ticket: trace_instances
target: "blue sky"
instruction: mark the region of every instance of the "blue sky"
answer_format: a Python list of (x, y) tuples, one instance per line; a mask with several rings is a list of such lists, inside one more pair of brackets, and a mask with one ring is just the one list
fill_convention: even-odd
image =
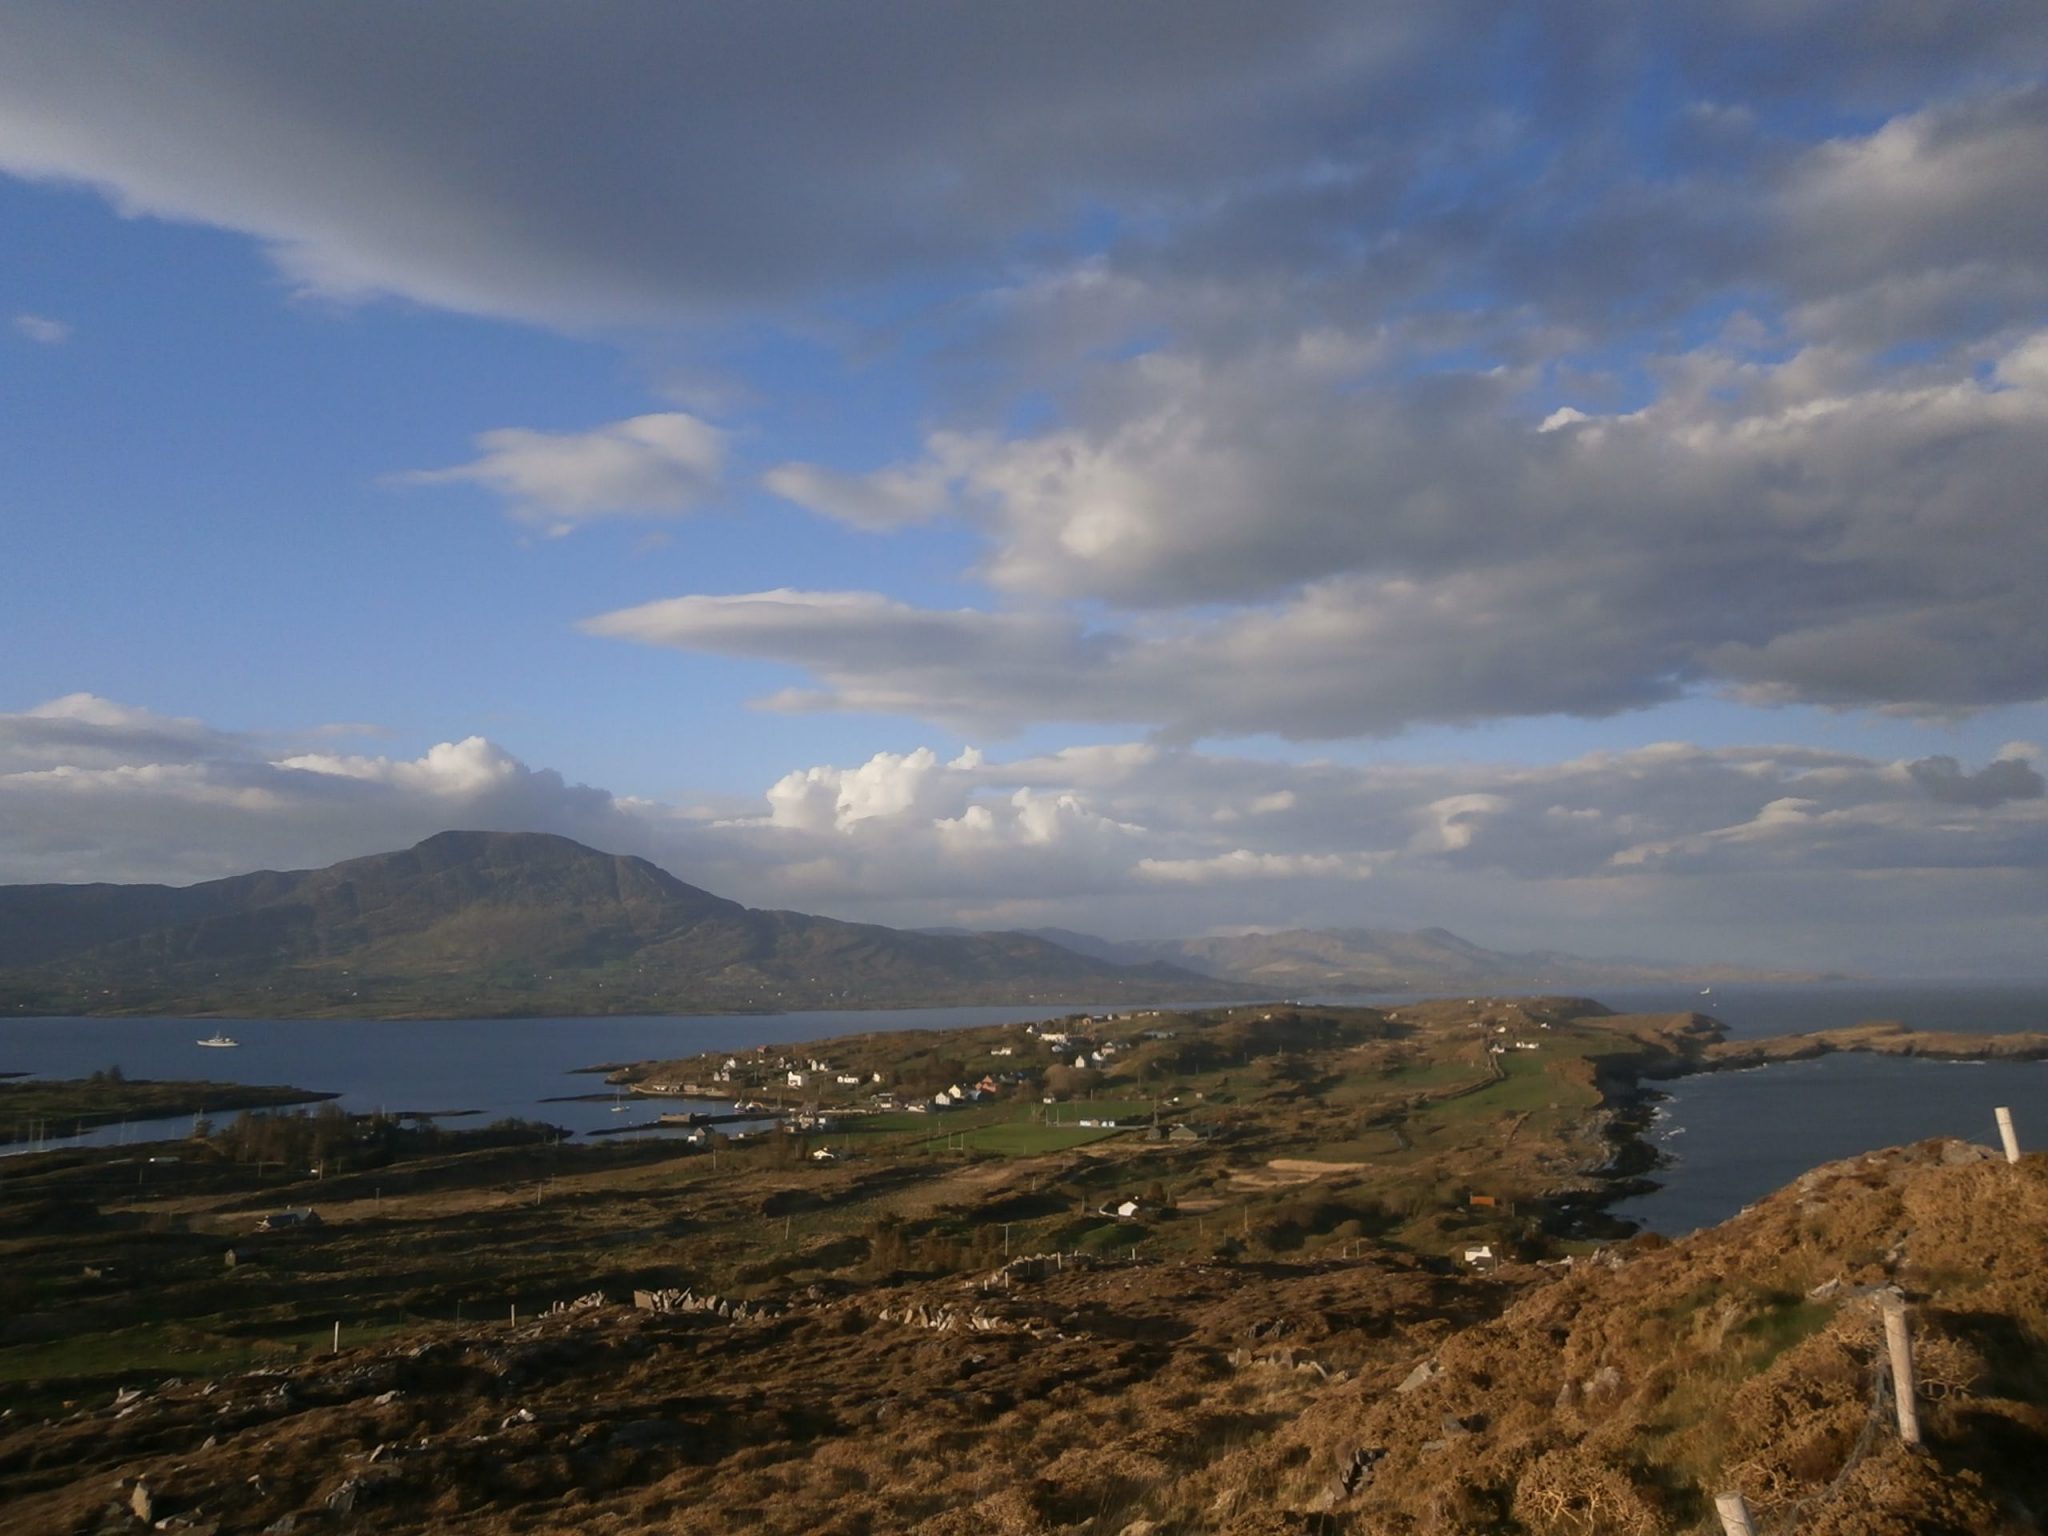
[(1449, 925), (1483, 941), (1812, 968), (2025, 969), (2048, 915), (2048, 630), (2037, 618), (2048, 561), (2037, 490), (2048, 453), (2048, 30), (2029, 7), (1566, 5), (1504, 23), (1494, 7), (1049, 6), (1022, 17), (905, 2), (832, 11), (770, 3), (725, 16), (625, 3), (546, 13), (452, 3), (429, 14), (114, 5), (109, 16), (31, 2), (0, 28), (0, 880), (188, 879), (377, 851), (450, 824), (540, 827), (638, 853), (740, 899), (897, 923), (1053, 924), (1140, 935), (1293, 924)]

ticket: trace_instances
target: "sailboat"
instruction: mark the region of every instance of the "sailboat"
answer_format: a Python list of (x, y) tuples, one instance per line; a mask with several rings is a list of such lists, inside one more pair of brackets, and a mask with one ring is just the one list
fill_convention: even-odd
[(619, 1113), (624, 1111), (626, 1107), (623, 1103), (623, 1090), (618, 1088), (615, 1092), (615, 1102), (611, 1109), (611, 1113)]
[(196, 1041), (199, 1046), (214, 1048), (231, 1048), (238, 1047), (240, 1042), (222, 1032), (217, 1032), (213, 1035)]

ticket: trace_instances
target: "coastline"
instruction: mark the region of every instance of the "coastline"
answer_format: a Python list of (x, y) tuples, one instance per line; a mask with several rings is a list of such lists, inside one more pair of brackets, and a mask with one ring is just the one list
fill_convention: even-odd
[(2048, 1032), (2006, 1034), (1917, 1030), (1897, 1020), (1878, 1020), (1853, 1026), (1750, 1040), (1728, 1040), (1725, 1025), (1707, 1015), (1694, 1014), (1665, 1048), (1605, 1057), (1595, 1077), (1602, 1094), (1603, 1133), (1615, 1149), (1607, 1162), (1586, 1175), (1602, 1182), (1597, 1194), (1563, 1185), (1553, 1199), (1580, 1224), (1597, 1223), (1614, 1237), (1647, 1230), (1639, 1220), (1611, 1215), (1612, 1206), (1665, 1188), (1665, 1181), (1652, 1176), (1676, 1160), (1651, 1137), (1658, 1107), (1671, 1096), (1652, 1085), (1693, 1077), (1748, 1071), (1851, 1054), (1950, 1064), (2048, 1061)]

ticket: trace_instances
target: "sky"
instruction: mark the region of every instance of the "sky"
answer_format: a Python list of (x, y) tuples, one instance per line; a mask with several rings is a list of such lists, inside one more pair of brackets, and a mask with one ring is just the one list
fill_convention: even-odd
[(1129, 938), (1311, 926), (1448, 927), (1489, 946), (1866, 974), (2048, 974), (2048, 218), (2048, 7), (1995, 0), (1564, 0), (1548, 5), (1046, 0), (1020, 7), (910, 1), (296, 7), (242, 0), (17, 0), (0, 29), (0, 882), (192, 881), (381, 852), (453, 826), (561, 832), (746, 902), (900, 925), (1061, 926)]

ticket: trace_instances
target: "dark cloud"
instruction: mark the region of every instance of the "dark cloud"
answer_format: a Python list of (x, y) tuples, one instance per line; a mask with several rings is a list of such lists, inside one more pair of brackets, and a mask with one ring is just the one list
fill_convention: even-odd
[(1907, 765), (1912, 779), (1931, 798), (1942, 803), (1991, 808), (2009, 801), (2041, 799), (2048, 788), (2042, 777), (2027, 760), (2015, 757), (1996, 760), (1974, 774), (1965, 771), (1954, 757), (1942, 755), (1919, 760)]
[[(1988, 370), (1935, 363), (1900, 372), (1824, 347), (1766, 361), (1714, 344), (1658, 360), (1665, 388), (1652, 404), (1604, 417), (1566, 410), (1539, 422), (1513, 373), (1394, 381), (1378, 339), (1320, 331), (1223, 360), (1155, 352), (1109, 372), (1085, 405), (1092, 419), (1019, 439), (943, 437), (927, 462), (885, 471), (891, 483), (949, 483), (957, 505), (988, 533), (987, 576), (1025, 604), (1014, 611), (932, 613), (870, 594), (791, 593), (679, 598), (601, 617), (588, 627), (611, 636), (804, 666), (822, 685), (782, 704), (913, 714), (986, 728), (1054, 718), (1150, 725), (1178, 738), (1265, 732), (1306, 739), (1394, 733), (1411, 724), (1557, 713), (1600, 716), (1719, 686), (1763, 702), (1814, 702), (1937, 716), (2042, 697), (2048, 648), (2031, 593), (2048, 588), (2048, 540), (2035, 489), (2048, 480), (2048, 338), (2016, 339)], [(1076, 597), (1110, 605), (1082, 619)]]
[(179, 9), (127, 3), (89, 17), (65, 3), (14, 6), (0, 25), (0, 163), (18, 172), (98, 183), (134, 210), (242, 228), (265, 239), (290, 273), (323, 290), (397, 293), (456, 308), (568, 321), (696, 317), (729, 302), (777, 304), (820, 285), (858, 283), (990, 256), (1000, 242), (1125, 198), (1184, 197), (1310, 153), (1325, 125), (1380, 80), (1398, 77), (1456, 6), (1353, 8), (1297, 0), (1261, 7), (1159, 0), (1110, 7), (1064, 0), (1018, 9), (900, 0), (857, 7), (767, 2), (714, 10), (617, 0), (580, 6), (287, 7), (215, 0)]
[[(1616, 6), (1595, 0), (1546, 6), (1538, 19), (1454, 0), (1360, 7), (1310, 0), (1246, 6), (1225, 0), (1046, 1), (1023, 8), (899, 0), (850, 7), (777, 0), (713, 9), (618, 0), (562, 8), (453, 0), (430, 7), (282, 7), (239, 0), (98, 6), (27, 0), (0, 19), (0, 166), (102, 186), (126, 208), (252, 232), (297, 279), (328, 292), (395, 293), (451, 307), (559, 321), (698, 319), (875, 281), (973, 271), (982, 282), (1011, 265), (1021, 236), (1042, 256), (1087, 245), (1091, 219), (1137, 261), (1214, 274), (1285, 273), (1298, 295), (1328, 284), (1383, 304), (1405, 293), (1499, 285), (1487, 303), (1559, 286), (1657, 306), (1707, 272), (1748, 281), (1763, 251), (1792, 264), (1937, 260), (1978, 239), (2037, 248), (2024, 199), (2002, 206), (1982, 194), (2025, 191), (2012, 119), (2038, 111), (2021, 91), (2048, 56), (2039, 7), (1966, 3)], [(1885, 168), (1843, 150), (1834, 176), (1774, 183), (1804, 143), (1974, 93), (1898, 131), (1924, 172), (1918, 218), (1900, 223), (1862, 193)], [(1970, 141), (2005, 133), (1999, 167)]]

